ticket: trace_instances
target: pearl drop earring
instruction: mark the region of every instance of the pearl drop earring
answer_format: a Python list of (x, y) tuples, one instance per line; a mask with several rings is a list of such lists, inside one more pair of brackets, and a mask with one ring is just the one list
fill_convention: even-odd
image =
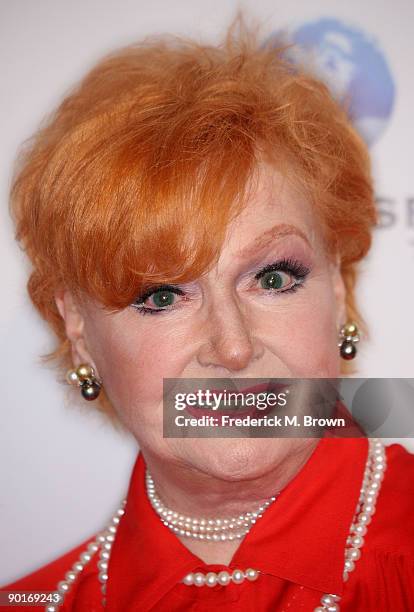
[(338, 345), (340, 348), (340, 354), (343, 359), (347, 360), (351, 360), (356, 356), (357, 350), (355, 345), (360, 339), (358, 328), (356, 324), (351, 321), (342, 326), (339, 335), (340, 341), (339, 339)]
[(69, 384), (81, 387), (81, 393), (84, 399), (89, 401), (94, 400), (98, 397), (102, 386), (102, 381), (96, 377), (94, 369), (90, 364), (82, 363), (76, 368), (67, 370), (66, 379)]

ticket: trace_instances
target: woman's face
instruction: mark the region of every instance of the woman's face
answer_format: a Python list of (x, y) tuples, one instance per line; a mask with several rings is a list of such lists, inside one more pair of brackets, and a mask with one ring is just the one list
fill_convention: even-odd
[[(217, 265), (203, 277), (179, 287), (179, 293), (153, 294), (142, 303), (114, 314), (100, 309), (92, 301), (82, 306), (75, 305), (68, 291), (55, 298), (66, 323), (66, 331), (72, 342), (74, 366), (86, 361), (94, 365), (110, 400), (120, 418), (134, 435), (145, 455), (198, 469), (213, 476), (226, 479), (258, 476), (310, 441), (290, 438), (163, 438), (163, 378), (263, 378), (316, 377), (337, 378), (340, 374), (340, 360), (338, 346), (338, 330), (345, 317), (344, 286), (337, 266), (327, 261), (317, 220), (312, 213), (309, 202), (270, 166), (262, 163), (258, 188), (242, 213), (231, 225)], [(283, 270), (266, 272), (255, 278), (266, 266), (286, 259)], [(142, 307), (165, 311), (155, 314), (139, 311)]]

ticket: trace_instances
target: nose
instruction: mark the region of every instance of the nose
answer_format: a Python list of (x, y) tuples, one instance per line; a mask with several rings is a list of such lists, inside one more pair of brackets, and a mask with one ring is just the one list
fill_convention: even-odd
[(211, 305), (207, 317), (204, 322), (205, 340), (198, 352), (197, 357), (199, 364), (206, 367), (218, 367), (232, 372), (246, 369), (252, 361), (259, 359), (264, 354), (264, 347), (261, 341), (252, 335), (251, 325), (247, 313), (243, 313), (235, 299), (227, 298), (218, 304)]

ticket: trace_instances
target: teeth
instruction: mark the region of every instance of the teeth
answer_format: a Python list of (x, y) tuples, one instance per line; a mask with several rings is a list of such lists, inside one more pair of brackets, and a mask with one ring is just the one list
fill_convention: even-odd
[(218, 409), (221, 410), (233, 410), (235, 411), (241, 409), (239, 408), (243, 408), (243, 406), (236, 404), (232, 403), (221, 406), (221, 404)]
[[(233, 411), (250, 410), (248, 409), (254, 410), (254, 405), (250, 402), (244, 405), (242, 400), (238, 403), (233, 401), (229, 403), (223, 401), (216, 407), (215, 403), (210, 406), (200, 406), (200, 405), (188, 407), (194, 410), (213, 410), (214, 407), (214, 412), (227, 411), (225, 410)], [(266, 404), (265, 408), (261, 408), (261, 410), (265, 410), (270, 407)], [(263, 404), (263, 402), (260, 403)]]
[(210, 406), (212, 407), (206, 406), (193, 406), (190, 408), (197, 410), (213, 410), (214, 407), (214, 412), (225, 410), (229, 410), (234, 411), (247, 408), (245, 406), (234, 404), (221, 404), (217, 407), (217, 409), (215, 405)]

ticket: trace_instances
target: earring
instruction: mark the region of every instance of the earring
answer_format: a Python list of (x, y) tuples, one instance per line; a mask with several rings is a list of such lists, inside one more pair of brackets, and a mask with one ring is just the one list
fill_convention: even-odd
[(338, 347), (340, 347), (340, 354), (343, 359), (347, 360), (351, 360), (356, 356), (357, 350), (355, 345), (360, 339), (357, 325), (351, 321), (342, 326), (339, 335), (340, 340), (338, 343)]
[(68, 370), (66, 374), (66, 379), (69, 384), (80, 386), (82, 396), (88, 401), (96, 399), (99, 395), (102, 384), (102, 381), (96, 377), (93, 367), (86, 363), (82, 363), (77, 368)]

